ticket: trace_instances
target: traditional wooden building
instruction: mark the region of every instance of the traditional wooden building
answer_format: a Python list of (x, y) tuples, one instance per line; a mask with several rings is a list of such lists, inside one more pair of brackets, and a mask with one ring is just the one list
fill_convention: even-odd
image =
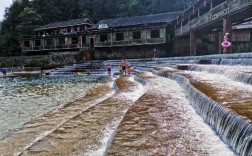
[(169, 48), (168, 44), (170, 40), (174, 37), (174, 29), (171, 23), (181, 12), (169, 12), (171, 13), (153, 14), (155, 15), (139, 16), (126, 18), (122, 18), (105, 20), (100, 21), (97, 25), (97, 28), (93, 32), (95, 36), (95, 42), (96, 58), (105, 58), (109, 59), (118, 58), (133, 58), (152, 57), (155, 48), (158, 56), (168, 56)]
[(86, 19), (78, 19), (67, 21), (51, 23), (47, 25), (38, 28), (34, 30), (34, 34), (32, 37), (28, 38), (23, 38), (21, 41), (22, 52), (25, 54), (34, 54), (32, 55), (41, 54), (46, 54), (49, 52), (58, 51), (56, 52), (63, 51), (75, 51), (80, 49), (81, 48), (89, 47), (90, 43), (88, 39), (87, 34), (90, 34), (89, 29), (95, 26), (89, 19), (85, 18)]
[(121, 58), (132, 58), (153, 57), (153, 49), (157, 49), (157, 55), (162, 56), (167, 56), (168, 43), (174, 35), (174, 29), (170, 23), (181, 13), (179, 12), (169, 12), (171, 13), (166, 13), (143, 16), (103, 20), (95, 25), (88, 19), (80, 19), (68, 21), (52, 23), (41, 27), (34, 30), (34, 36), (29, 38), (23, 38), (21, 41), (22, 51), (26, 54), (44, 54), (55, 51), (77, 51), (80, 49), (91, 47), (95, 49), (95, 55), (96, 59)]

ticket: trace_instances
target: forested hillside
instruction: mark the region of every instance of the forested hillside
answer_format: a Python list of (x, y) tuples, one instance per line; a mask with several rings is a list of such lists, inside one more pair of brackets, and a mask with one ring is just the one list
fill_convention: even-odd
[(187, 0), (15, 0), (9, 9), (7, 7), (5, 14), (5, 18), (2, 22), (2, 27), (0, 31), (0, 56), (20, 55), (20, 50), (19, 39), (24, 36), (27, 36), (31, 35), (33, 29), (41, 25), (44, 25), (52, 22), (61, 21), (80, 18), (88, 18), (95, 23), (102, 19), (106, 19), (124, 17), (152, 14), (182, 10), (183, 10), (184, 6), (183, 1)]

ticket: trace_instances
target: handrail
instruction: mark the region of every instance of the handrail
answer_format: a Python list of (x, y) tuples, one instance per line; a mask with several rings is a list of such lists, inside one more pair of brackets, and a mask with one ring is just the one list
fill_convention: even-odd
[[(212, 21), (217, 20), (228, 14), (243, 8), (244, 7), (245, 7), (252, 4), (252, 0), (228, 0), (230, 1), (226, 1), (213, 8), (206, 13), (198, 17), (191, 20), (189, 20), (187, 24), (178, 28), (175, 28), (175, 36), (178, 36), (186, 34), (200, 26), (206, 25)], [(187, 25), (189, 25), (189, 27), (187, 30)], [(193, 7), (192, 5), (191, 7)]]
[(165, 37), (160, 37), (162, 38), (154, 38), (144, 39), (140, 39), (124, 40), (120, 41), (108, 42), (97, 42), (95, 43), (95, 47), (103, 47), (118, 46), (126, 46), (135, 45), (150, 44), (154, 44), (165, 43)]

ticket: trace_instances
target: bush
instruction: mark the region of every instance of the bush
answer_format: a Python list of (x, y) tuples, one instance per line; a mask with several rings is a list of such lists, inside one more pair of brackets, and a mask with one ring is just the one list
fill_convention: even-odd
[(75, 56), (75, 60), (78, 62), (82, 61), (86, 59), (86, 53), (89, 52), (90, 53), (90, 57), (92, 61), (95, 57), (94, 53), (94, 49), (93, 48), (89, 48), (87, 49), (80, 49), (79, 51)]
[(45, 65), (46, 63), (46, 61), (40, 60), (31, 60), (24, 62), (23, 66), (24, 65), (26, 67), (41, 67)]
[(1, 67), (13, 67), (14, 65), (14, 61), (12, 60), (6, 60), (6, 61), (1, 63)]
[(75, 56), (75, 60), (79, 62), (79, 61), (83, 61), (85, 57), (86, 51), (87, 50), (81, 49), (79, 51)]

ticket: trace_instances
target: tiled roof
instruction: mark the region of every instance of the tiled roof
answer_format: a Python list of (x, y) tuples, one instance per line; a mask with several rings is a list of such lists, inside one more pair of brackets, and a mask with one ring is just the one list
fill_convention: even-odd
[(143, 16), (139, 16), (124, 18), (111, 19), (105, 20), (101, 20), (98, 24), (97, 22), (97, 26), (103, 24), (107, 24), (109, 28), (110, 27), (115, 27), (130, 26), (142, 24), (160, 23), (165, 23), (170, 22), (182, 13), (180, 12), (171, 12), (167, 13), (155, 14)]
[(44, 26), (38, 27), (40, 28), (35, 29), (35, 31), (39, 30), (50, 29), (64, 27), (73, 26), (87, 24), (93, 24), (89, 19), (85, 18), (83, 19), (76, 19), (67, 21), (57, 22), (51, 23)]

